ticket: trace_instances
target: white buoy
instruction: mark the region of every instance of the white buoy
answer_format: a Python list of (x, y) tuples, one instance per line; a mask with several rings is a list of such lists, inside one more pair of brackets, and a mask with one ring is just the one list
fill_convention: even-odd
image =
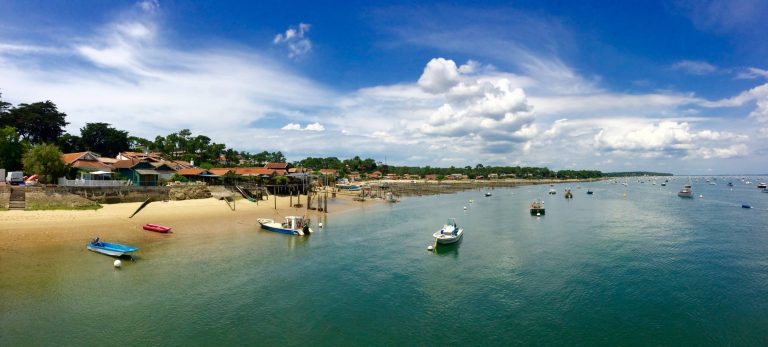
[(465, 210), (467, 210), (467, 207), (465, 206), (462, 208)]
[(318, 223), (319, 228), (323, 228), (323, 223), (321, 222)]
[(429, 245), (427, 248), (428, 251), (433, 251), (433, 249), (434, 249), (432, 245)]
[(121, 264), (122, 264), (121, 260), (118, 259), (114, 261), (114, 264), (113, 262), (115, 268), (121, 268)]
[(700, 195), (699, 198), (703, 198), (703, 195)]

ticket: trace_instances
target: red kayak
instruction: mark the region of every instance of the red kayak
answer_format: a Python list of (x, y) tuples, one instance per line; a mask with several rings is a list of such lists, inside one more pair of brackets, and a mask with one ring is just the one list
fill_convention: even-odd
[(171, 228), (172, 227), (160, 226), (162, 225), (148, 224), (143, 225), (143, 229), (150, 231), (152, 231), (162, 233), (166, 233), (170, 232)]

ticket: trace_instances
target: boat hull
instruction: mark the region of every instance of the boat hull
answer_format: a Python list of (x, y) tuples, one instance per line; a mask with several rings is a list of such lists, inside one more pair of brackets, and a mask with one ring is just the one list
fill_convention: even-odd
[(91, 250), (91, 251), (111, 256), (118, 257), (122, 256), (126, 254), (131, 253), (139, 249), (137, 248), (123, 245), (101, 242), (101, 246), (98, 246), (91, 243), (86, 244), (87, 249)]
[(313, 232), (311, 228), (307, 228), (307, 233), (302, 229), (291, 229), (283, 227), (281, 223), (275, 222), (272, 220), (262, 220), (258, 220), (258, 221), (262, 229), (270, 231), (275, 232), (291, 235), (305, 236), (310, 234)]
[(531, 208), (530, 210), (530, 214), (533, 215), (545, 215), (545, 209), (543, 208)]
[(440, 231), (437, 232), (433, 234), (433, 237), (435, 237), (438, 244), (449, 244), (458, 242), (462, 237), (463, 235), (463, 228), (459, 228), (459, 230), (456, 235), (451, 235), (441, 234)]
[(168, 233), (171, 231), (171, 227), (167, 227), (153, 224), (146, 224), (142, 226), (144, 230), (156, 232), (161, 233)]

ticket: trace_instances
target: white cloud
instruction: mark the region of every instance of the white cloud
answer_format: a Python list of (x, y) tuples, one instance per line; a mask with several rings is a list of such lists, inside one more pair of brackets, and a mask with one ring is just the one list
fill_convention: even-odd
[(738, 79), (746, 79), (767, 78), (768, 80), (768, 70), (761, 69), (759, 68), (750, 67), (745, 69), (745, 71), (740, 72), (737, 76)]
[(286, 45), (289, 50), (289, 58), (297, 58), (307, 54), (312, 50), (312, 43), (305, 35), (310, 29), (310, 24), (300, 23), (297, 28), (293, 27), (289, 27), (284, 33), (279, 33), (273, 38), (273, 43), (277, 45)]
[(419, 86), (425, 91), (436, 94), (446, 92), (459, 83), (459, 71), (454, 61), (441, 58), (434, 58), (429, 61), (418, 81)]
[(672, 65), (672, 70), (680, 70), (690, 74), (697, 75), (706, 75), (711, 74), (717, 71), (717, 68), (713, 65), (703, 61), (698, 61), (684, 60), (676, 63)]
[(282, 130), (297, 131), (307, 131), (320, 132), (325, 131), (325, 127), (322, 124), (318, 123), (313, 123), (309, 124), (304, 128), (302, 128), (300, 124), (296, 123), (290, 123), (281, 128)]

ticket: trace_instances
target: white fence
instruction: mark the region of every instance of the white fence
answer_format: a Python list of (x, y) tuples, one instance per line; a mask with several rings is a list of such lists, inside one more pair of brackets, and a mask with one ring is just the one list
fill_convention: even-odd
[(59, 186), (89, 187), (107, 187), (128, 186), (130, 183), (130, 181), (115, 180), (81, 180), (77, 179), (73, 180), (69, 180), (65, 178), (59, 178), (58, 183)]

